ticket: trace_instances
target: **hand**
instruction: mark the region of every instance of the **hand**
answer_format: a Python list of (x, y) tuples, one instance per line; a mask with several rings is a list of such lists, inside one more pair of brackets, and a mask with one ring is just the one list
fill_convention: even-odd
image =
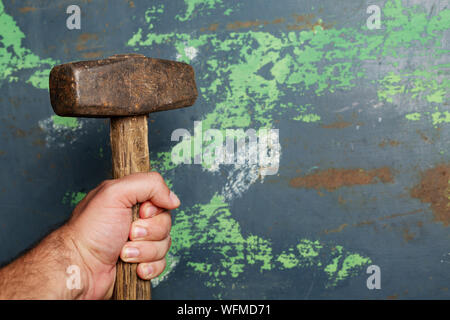
[[(89, 193), (77, 206), (74, 210), (71, 218), (65, 226), (66, 232), (78, 254), (80, 267), (83, 281), (83, 294), (79, 297), (89, 299), (111, 298), (115, 277), (116, 263), (119, 257), (125, 262), (138, 263), (137, 273), (140, 278), (148, 280), (157, 276), (162, 273), (166, 265), (165, 256), (170, 247), (171, 241), (170, 236), (171, 218), (168, 210), (177, 208), (181, 203), (175, 194), (169, 190), (161, 176), (156, 172), (129, 175), (121, 179), (105, 181)], [(141, 203), (139, 214), (141, 218), (132, 223), (131, 214), (131, 207), (137, 203)]]

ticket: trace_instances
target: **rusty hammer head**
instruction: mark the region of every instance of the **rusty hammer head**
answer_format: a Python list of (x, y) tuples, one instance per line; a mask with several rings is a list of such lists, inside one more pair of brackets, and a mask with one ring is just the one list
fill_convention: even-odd
[(107, 59), (99, 60), (74, 62), (56, 66), (51, 70), (49, 83), (51, 104), (56, 114), (60, 116), (87, 117), (107, 117), (144, 115), (154, 112), (185, 107), (193, 105), (198, 95), (195, 82), (194, 70), (189, 64), (167, 60), (148, 58), (142, 55), (130, 54), (113, 56)]

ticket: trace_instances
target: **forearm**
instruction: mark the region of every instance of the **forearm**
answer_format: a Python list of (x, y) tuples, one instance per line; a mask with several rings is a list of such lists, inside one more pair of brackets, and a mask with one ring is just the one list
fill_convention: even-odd
[[(88, 276), (84, 271), (77, 249), (70, 236), (67, 227), (63, 226), (50, 234), (45, 238), (34, 248), (22, 256), (0, 270), (0, 299), (72, 299), (83, 298), (89, 281)], [(74, 288), (70, 281), (71, 274), (67, 273), (67, 268), (72, 265), (76, 269), (80, 270), (80, 289)]]

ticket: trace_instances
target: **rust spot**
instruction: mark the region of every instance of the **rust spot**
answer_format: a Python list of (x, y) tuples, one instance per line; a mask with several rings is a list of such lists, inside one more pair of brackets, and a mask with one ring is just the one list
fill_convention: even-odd
[(36, 139), (32, 142), (33, 147), (34, 146), (41, 146), (41, 147), (45, 146), (46, 143), (44, 139), (38, 139), (40, 138)]
[(2, 156), (6, 154), (5, 151), (1, 150), (0, 151), (0, 156)]
[(278, 24), (286, 22), (285, 21), (285, 19), (283, 18), (277, 18), (279, 19), (275, 19), (270, 23), (274, 24)]
[(96, 41), (98, 38), (99, 37), (95, 34), (88, 33), (84, 33), (80, 35), (78, 39), (80, 40), (78, 41), (82, 41), (85, 42), (89, 40), (95, 39)]
[(394, 294), (389, 296), (386, 298), (390, 300), (394, 300), (398, 299), (398, 294)]
[(199, 31), (203, 32), (207, 31), (211, 31), (213, 32), (217, 30), (219, 26), (219, 23), (215, 23), (211, 24), (208, 28), (203, 27), (199, 29), (201, 30)]
[[(322, 125), (322, 128), (333, 129), (341, 129), (346, 128), (354, 124), (357, 118), (357, 114), (353, 112), (352, 117), (354, 121), (353, 122), (345, 121), (343, 117), (340, 115), (337, 116), (337, 120), (335, 122), (328, 124), (326, 124)], [(356, 122), (356, 125), (362, 126), (364, 124), (361, 122)]]
[(430, 139), (420, 130), (416, 130), (416, 133), (419, 134), (422, 140), (427, 143), (432, 143), (431, 139)]
[(418, 209), (416, 210), (405, 213), (400, 213), (394, 214), (387, 216), (381, 217), (377, 220), (383, 220), (392, 219), (394, 218), (406, 216), (413, 215), (417, 213), (424, 211), (420, 209)]
[(76, 48), (77, 51), (81, 51), (86, 50), (88, 49), (87, 45), (88, 41), (97, 40), (98, 40), (98, 38), (97, 34), (86, 33), (82, 33), (78, 38)]
[(19, 12), (22, 13), (34, 12), (37, 9), (33, 7), (21, 7), (23, 8), (19, 8)]
[(216, 31), (218, 29), (219, 25), (218, 23), (213, 23), (215, 24), (211, 24), (208, 28), (209, 31)]
[(345, 223), (341, 225), (338, 228), (327, 230), (322, 231), (326, 234), (340, 232), (345, 228), (348, 227), (348, 224)]
[(370, 170), (358, 169), (338, 169), (332, 168), (312, 174), (291, 179), (289, 186), (296, 188), (304, 188), (320, 190), (321, 189), (325, 189), (331, 192), (341, 187), (348, 186), (374, 184), (380, 182), (384, 183), (393, 182), (393, 177), (390, 168), (386, 167)]
[(374, 224), (375, 222), (376, 221), (367, 220), (366, 221), (362, 221), (353, 225), (356, 227), (370, 225)]
[(315, 18), (315, 15), (313, 14), (309, 14), (303, 15), (293, 14), (294, 17), (297, 23), (301, 23), (308, 22)]
[(24, 130), (17, 128), (16, 128), (14, 132), (13, 132), (16, 137), (22, 138), (26, 136), (27, 134)]
[(227, 29), (232, 30), (244, 28), (248, 28), (255, 27), (262, 25), (264, 23), (258, 20), (254, 20), (256, 21), (246, 21), (244, 22), (238, 21), (231, 23), (227, 24)]
[[(343, 224), (337, 228), (333, 229), (327, 229), (323, 231), (323, 233), (328, 234), (328, 233), (339, 232), (341, 231), (348, 226), (352, 227), (356, 227), (372, 225), (373, 224), (377, 221), (381, 221), (394, 218), (412, 215), (424, 211), (419, 209), (420, 210), (415, 210), (410, 212), (404, 213), (400, 213), (394, 214), (387, 216), (380, 217), (376, 219), (372, 220), (367, 220), (351, 224), (352, 225), (344, 224)], [(384, 228), (389, 227), (387, 226), (389, 225), (385, 224), (383, 226)]]
[(8, 99), (11, 104), (12, 105), (16, 108), (20, 106), (21, 102), (20, 98), (16, 97), (9, 97)]
[(401, 143), (398, 141), (394, 140), (390, 140), (389, 143), (390, 146), (395, 147), (399, 145)]
[(320, 26), (324, 29), (330, 29), (332, 26), (332, 24), (326, 24), (319, 18), (320, 19), (315, 19), (315, 15), (313, 14), (302, 15), (294, 14), (293, 16), (295, 20), (296, 24), (288, 25), (287, 28), (289, 30), (302, 30), (309, 29), (313, 30), (315, 27)]
[[(248, 21), (240, 22), (242, 21), (237, 21), (230, 23), (229, 22), (226, 26), (228, 30), (233, 30), (245, 28), (249, 28), (269, 25), (270, 24), (277, 24), (284, 23), (286, 19), (282, 18), (278, 18), (271, 21), (264, 21), (258, 20)], [(216, 31), (217, 27), (213, 30), (211, 28), (212, 24), (208, 29), (211, 31)]]
[(414, 198), (420, 199), (422, 203), (430, 203), (434, 217), (434, 221), (442, 223), (446, 228), (450, 223), (450, 164), (442, 164), (427, 170), (421, 174), (421, 182), (412, 189), (410, 194)]
[(352, 123), (351, 122), (341, 121), (337, 121), (327, 125), (322, 125), (322, 128), (333, 129), (340, 129), (348, 127), (352, 125)]
[(383, 139), (381, 143), (380, 142), (379, 147), (383, 148), (388, 145), (393, 146), (391, 147), (396, 147), (401, 144), (399, 143), (401, 142), (394, 140), (385, 140)]
[(413, 239), (414, 239), (415, 234), (411, 233), (408, 227), (404, 227), (406, 228), (403, 228), (403, 233), (402, 233), (404, 241), (407, 242), (408, 242)]

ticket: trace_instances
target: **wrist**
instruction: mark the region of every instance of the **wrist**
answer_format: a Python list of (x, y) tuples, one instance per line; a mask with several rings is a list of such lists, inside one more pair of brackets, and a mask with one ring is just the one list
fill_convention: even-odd
[(89, 267), (85, 262), (83, 255), (83, 250), (78, 243), (76, 239), (75, 234), (70, 226), (66, 224), (56, 231), (63, 240), (65, 244), (64, 247), (64, 253), (62, 253), (66, 258), (63, 266), (66, 278), (64, 286), (65, 290), (64, 298), (73, 300), (76, 299), (90, 299), (89, 297), (93, 287), (92, 273)]
[(0, 299), (38, 299), (42, 300), (53, 299), (82, 299), (86, 297), (90, 287), (90, 276), (75, 244), (70, 229), (65, 226), (63, 226), (50, 234), (45, 238), (35, 247), (18, 259), (9, 264), (0, 270)]

